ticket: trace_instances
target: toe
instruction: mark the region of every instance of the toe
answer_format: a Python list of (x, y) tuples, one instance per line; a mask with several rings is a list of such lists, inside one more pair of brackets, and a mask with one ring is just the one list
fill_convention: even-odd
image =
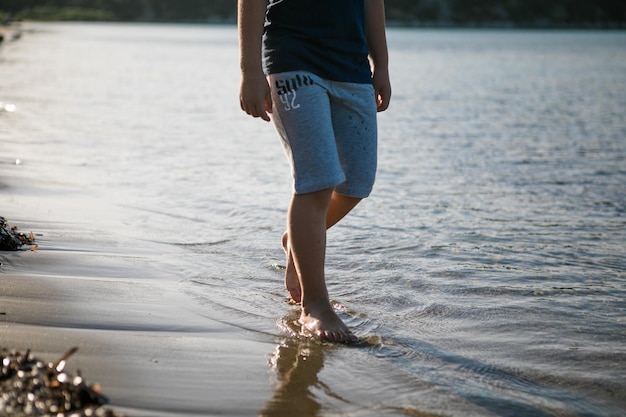
[(331, 342), (337, 342), (337, 332), (331, 331), (327, 331), (326, 334), (326, 341)]

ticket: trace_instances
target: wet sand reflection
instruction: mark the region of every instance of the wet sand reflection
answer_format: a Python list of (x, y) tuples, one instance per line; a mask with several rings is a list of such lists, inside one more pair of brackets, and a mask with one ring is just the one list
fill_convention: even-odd
[(278, 383), (273, 396), (267, 403), (260, 416), (267, 417), (293, 416), (296, 409), (300, 417), (318, 416), (321, 406), (315, 396), (314, 389), (322, 385), (317, 375), (324, 366), (324, 346), (318, 343), (289, 337), (277, 346), (270, 360), (270, 365), (277, 377)]

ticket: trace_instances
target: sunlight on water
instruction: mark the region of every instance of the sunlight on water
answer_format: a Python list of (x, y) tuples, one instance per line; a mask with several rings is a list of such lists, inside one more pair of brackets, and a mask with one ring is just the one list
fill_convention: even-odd
[[(118, 208), (120, 235), (162, 243), (164, 258), (176, 247), (174, 262), (187, 278), (178, 287), (193, 297), (202, 316), (233, 324), (277, 343), (267, 360), (275, 392), (260, 415), (286, 416), (296, 403), (310, 415), (397, 416), (619, 416), (626, 405), (626, 290), (626, 35), (620, 32), (389, 30), (394, 97), (390, 110), (380, 116), (380, 165), (375, 192), (344, 223), (329, 231), (328, 264), (329, 292), (341, 315), (363, 341), (353, 348), (340, 349), (307, 341), (297, 334), (298, 308), (287, 304), (279, 265), (284, 264), (280, 241), (290, 189), (289, 171), (272, 126), (246, 117), (238, 107), (237, 37), (235, 27), (100, 24), (96, 25), (43, 25), (12, 47), (10, 60), (0, 62), (1, 98), (16, 104), (1, 104), (2, 156), (10, 155), (14, 164), (44, 173), (39, 180), (62, 193), (83, 193)], [(22, 155), (9, 154), (19, 143)]]
[(8, 103), (4, 103), (0, 102), (0, 110), (3, 110), (7, 112), (13, 112), (17, 110), (17, 107), (13, 104)]

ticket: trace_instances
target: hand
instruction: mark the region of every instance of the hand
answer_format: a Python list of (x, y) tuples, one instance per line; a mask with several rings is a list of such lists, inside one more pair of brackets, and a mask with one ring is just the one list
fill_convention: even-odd
[(242, 110), (255, 118), (259, 117), (266, 121), (270, 121), (269, 113), (272, 114), (272, 103), (270, 87), (265, 76), (262, 74), (252, 75), (243, 74), (240, 89), (240, 105)]
[(375, 70), (373, 76), (373, 84), (378, 112), (385, 111), (389, 106), (392, 92), (390, 80), (388, 72), (389, 71)]

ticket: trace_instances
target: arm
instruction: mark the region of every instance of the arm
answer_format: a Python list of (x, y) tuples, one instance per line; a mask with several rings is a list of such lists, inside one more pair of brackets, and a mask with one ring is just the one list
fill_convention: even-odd
[(384, 0), (365, 0), (366, 8), (366, 35), (370, 52), (370, 60), (372, 65), (373, 75), (373, 84), (376, 96), (378, 112), (386, 110), (388, 108), (391, 96), (391, 87), (388, 68), (388, 53), (385, 29), (385, 21)]
[(270, 89), (262, 68), (262, 39), (267, 0), (238, 0), (238, 21), (241, 75), (240, 98), (240, 104), (243, 111), (254, 117), (260, 117), (264, 120), (270, 121), (269, 114), (272, 110), (272, 103)]

